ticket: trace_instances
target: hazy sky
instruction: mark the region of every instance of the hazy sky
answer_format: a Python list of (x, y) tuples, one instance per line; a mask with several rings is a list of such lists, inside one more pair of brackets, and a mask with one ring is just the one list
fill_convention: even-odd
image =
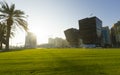
[[(63, 31), (69, 28), (79, 28), (78, 25), (78, 20), (81, 19), (88, 17), (91, 17), (90, 14), (94, 14), (91, 16), (96, 16), (102, 20), (103, 24), (103, 26), (108, 26), (110, 27), (119, 20), (120, 20), (120, 0), (6, 0), (9, 4), (14, 3), (16, 4), (16, 8), (19, 9), (23, 10), (26, 14), (26, 15), (30, 15), (28, 17), (28, 21), (31, 32), (32, 31), (36, 33), (38, 39), (38, 43), (42, 43), (47, 42), (47, 38), (50, 37), (60, 37), (65, 38)], [(23, 39), (24, 37), (23, 33), (20, 33), (20, 35), (16, 37), (14, 41), (22, 41), (23, 43), (23, 40), (17, 40), (19, 39)]]

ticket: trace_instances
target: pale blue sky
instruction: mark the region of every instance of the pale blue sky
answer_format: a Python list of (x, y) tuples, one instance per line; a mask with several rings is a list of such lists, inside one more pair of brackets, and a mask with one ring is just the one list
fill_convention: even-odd
[(93, 16), (96, 16), (102, 20), (103, 24), (103, 26), (107, 26), (106, 25), (110, 27), (119, 20), (120, 20), (120, 0), (6, 0), (9, 4), (14, 3), (16, 4), (16, 8), (25, 11), (26, 15), (29, 15), (28, 20), (30, 28), (33, 31), (37, 34), (38, 38), (38, 42), (41, 43), (47, 42), (47, 38), (50, 37), (60, 37), (65, 38), (63, 31), (69, 28), (79, 28), (78, 25), (78, 20), (81, 19), (88, 17), (91, 17), (90, 14), (93, 13)]

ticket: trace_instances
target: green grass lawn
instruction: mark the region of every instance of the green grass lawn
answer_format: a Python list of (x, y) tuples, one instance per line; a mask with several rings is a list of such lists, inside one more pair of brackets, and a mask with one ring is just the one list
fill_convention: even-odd
[(120, 49), (84, 49), (76, 49), (72, 48), (74, 49), (33, 49), (17, 51), (5, 52), (1, 52), (0, 55), (0, 75), (120, 75)]

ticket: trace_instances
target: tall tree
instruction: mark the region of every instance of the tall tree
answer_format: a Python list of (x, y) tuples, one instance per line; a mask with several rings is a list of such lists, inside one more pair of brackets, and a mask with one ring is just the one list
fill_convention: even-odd
[(7, 30), (6, 41), (6, 50), (9, 50), (9, 40), (12, 26), (16, 26), (21, 28), (25, 30), (26, 32), (28, 30), (27, 21), (26, 20), (25, 13), (23, 11), (15, 9), (15, 4), (11, 4), (9, 7), (8, 3), (4, 2), (0, 2), (1, 7), (0, 10), (1, 14), (0, 15), (1, 21), (2, 21), (6, 22), (7, 26)]
[(6, 38), (5, 39), (6, 35), (6, 28), (7, 28), (5, 24), (4, 23), (0, 23), (0, 49), (2, 49), (2, 44), (6, 44), (5, 40)]
[[(3, 44), (6, 45), (6, 37), (7, 31), (6, 33), (7, 29), (7, 25), (5, 23), (1, 23), (0, 21), (0, 48), (2, 51), (2, 46)], [(12, 30), (10, 34), (10, 38), (14, 37), (14, 31)]]

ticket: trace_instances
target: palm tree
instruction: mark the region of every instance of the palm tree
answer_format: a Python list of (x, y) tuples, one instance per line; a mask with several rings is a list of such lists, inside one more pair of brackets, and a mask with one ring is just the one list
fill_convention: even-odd
[(0, 49), (2, 49), (2, 45), (3, 43), (6, 44), (5, 40), (6, 38), (5, 39), (6, 35), (6, 28), (7, 28), (5, 24), (4, 23), (0, 23)]
[(7, 30), (6, 41), (6, 50), (9, 50), (9, 39), (11, 30), (13, 26), (16, 26), (21, 28), (25, 30), (26, 32), (28, 29), (26, 18), (24, 12), (20, 10), (16, 10), (15, 8), (15, 4), (11, 4), (10, 6), (5, 2), (0, 2), (1, 8), (0, 9), (0, 13), (1, 11), (0, 17), (2, 21), (6, 22), (7, 26)]
[[(7, 25), (5, 23), (1, 23), (0, 21), (0, 48), (2, 51), (2, 44), (5, 44), (6, 46), (6, 37), (7, 31), (6, 33), (7, 29)], [(11, 31), (10, 36), (10, 38), (14, 37), (14, 31)]]

